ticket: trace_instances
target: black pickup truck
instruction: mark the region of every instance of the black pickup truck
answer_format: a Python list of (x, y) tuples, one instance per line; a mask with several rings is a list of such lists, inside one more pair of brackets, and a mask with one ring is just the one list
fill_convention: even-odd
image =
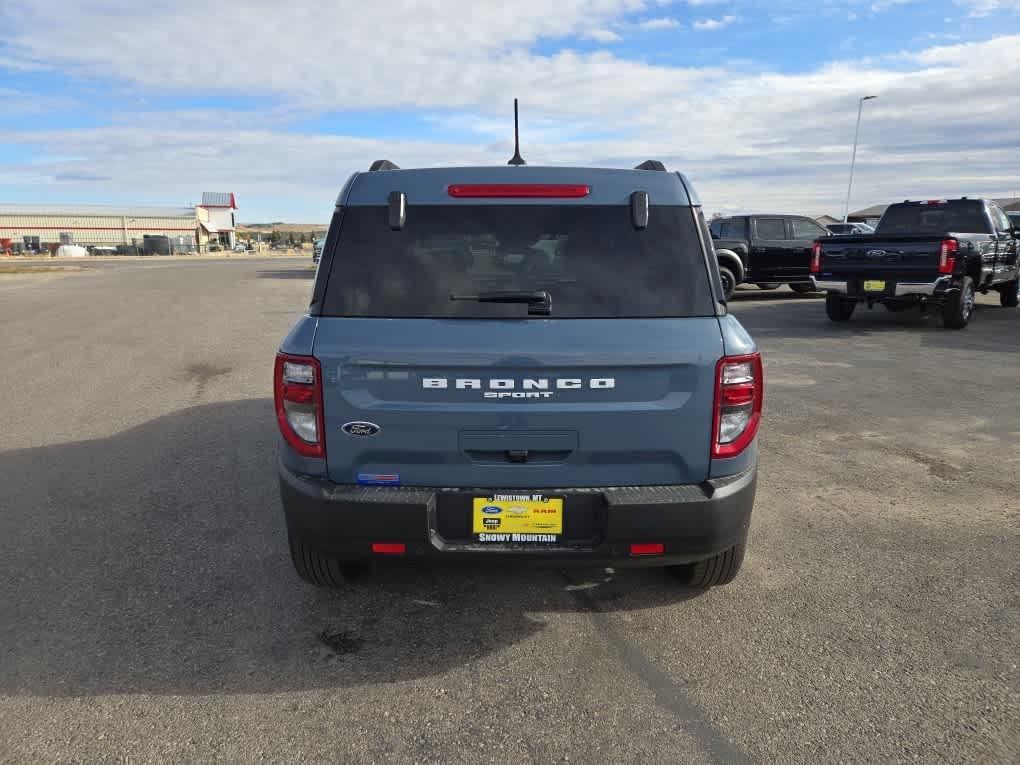
[(796, 215), (764, 214), (716, 218), (709, 225), (727, 299), (738, 284), (748, 282), (757, 284), (761, 289), (774, 289), (781, 284), (789, 284), (794, 291), (801, 293), (816, 291), (809, 269), (812, 247), (815, 240), (829, 234), (827, 230), (808, 217)]
[(932, 304), (940, 310), (945, 327), (957, 329), (967, 326), (974, 308), (976, 292), (998, 291), (1003, 307), (1017, 307), (1020, 270), (1020, 230), (992, 200), (962, 198), (949, 200), (907, 201), (889, 206), (872, 235), (832, 236), (816, 241), (812, 250), (811, 269), (819, 289), (827, 291), (826, 310), (831, 321), (848, 321), (858, 303), (881, 304), (893, 311)]

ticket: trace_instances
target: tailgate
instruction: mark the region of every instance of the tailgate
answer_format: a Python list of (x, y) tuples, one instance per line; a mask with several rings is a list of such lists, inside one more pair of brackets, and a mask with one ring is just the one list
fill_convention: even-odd
[(724, 354), (717, 318), (493, 321), (479, 320), (334, 318), (320, 318), (313, 354), (322, 362), (328, 476), (337, 483), (374, 482), (433, 487), (561, 488), (698, 483), (708, 478), (716, 361)]
[(923, 281), (933, 279), (937, 275), (942, 237), (923, 236), (877, 237), (873, 236), (830, 237), (822, 240), (821, 280), (831, 276), (865, 276), (878, 275), (886, 278)]

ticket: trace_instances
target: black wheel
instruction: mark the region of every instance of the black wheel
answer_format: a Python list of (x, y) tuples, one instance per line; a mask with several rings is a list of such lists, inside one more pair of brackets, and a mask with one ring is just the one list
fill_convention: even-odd
[(720, 266), (719, 268), (722, 285), (725, 299), (729, 300), (734, 292), (737, 282), (733, 273), (727, 266)]
[(794, 283), (789, 285), (794, 292), (800, 294), (805, 294), (815, 292), (816, 290), (815, 286), (809, 283)]
[(778, 283), (757, 283), (756, 285), (759, 289), (768, 291), (777, 289), (781, 285)]
[(298, 575), (307, 582), (323, 587), (338, 588), (354, 580), (364, 572), (367, 567), (362, 564), (343, 563), (335, 556), (310, 547), (302, 540), (292, 534), (288, 534), (292, 562)]
[(1000, 288), (1000, 304), (1004, 307), (1018, 307), (1020, 304), (1020, 278), (1007, 283)]
[(837, 293), (828, 293), (826, 296), (826, 312), (831, 321), (836, 322), (846, 322), (851, 318), (856, 306), (856, 300), (851, 298), (847, 298)]
[(670, 567), (673, 573), (683, 585), (694, 588), (705, 589), (730, 583), (735, 578), (741, 567), (745, 552), (745, 544), (739, 544), (708, 559), (690, 565)]
[(942, 307), (943, 326), (952, 329), (961, 329), (967, 326), (973, 313), (976, 298), (973, 280), (969, 277), (964, 277), (960, 289), (954, 291), (945, 298)]

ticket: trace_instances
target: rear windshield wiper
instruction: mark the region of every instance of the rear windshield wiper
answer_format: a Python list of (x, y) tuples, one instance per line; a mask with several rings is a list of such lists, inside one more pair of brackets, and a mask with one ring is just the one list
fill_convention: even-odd
[(546, 291), (520, 291), (510, 290), (508, 291), (491, 291), (481, 292), (475, 295), (450, 295), (450, 301), (469, 301), (487, 303), (499, 303), (506, 304), (519, 303), (528, 305), (528, 313), (532, 315), (551, 315), (552, 301), (550, 294)]

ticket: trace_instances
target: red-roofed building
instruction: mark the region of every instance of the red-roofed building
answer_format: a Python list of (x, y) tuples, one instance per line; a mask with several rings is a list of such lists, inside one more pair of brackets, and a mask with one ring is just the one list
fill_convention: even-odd
[(237, 208), (235, 196), (232, 192), (203, 192), (201, 203), (195, 207), (199, 223), (198, 236), (200, 249), (204, 250), (208, 245), (217, 244), (228, 249), (232, 249), (236, 242), (235, 235), (236, 223), (235, 212)]

